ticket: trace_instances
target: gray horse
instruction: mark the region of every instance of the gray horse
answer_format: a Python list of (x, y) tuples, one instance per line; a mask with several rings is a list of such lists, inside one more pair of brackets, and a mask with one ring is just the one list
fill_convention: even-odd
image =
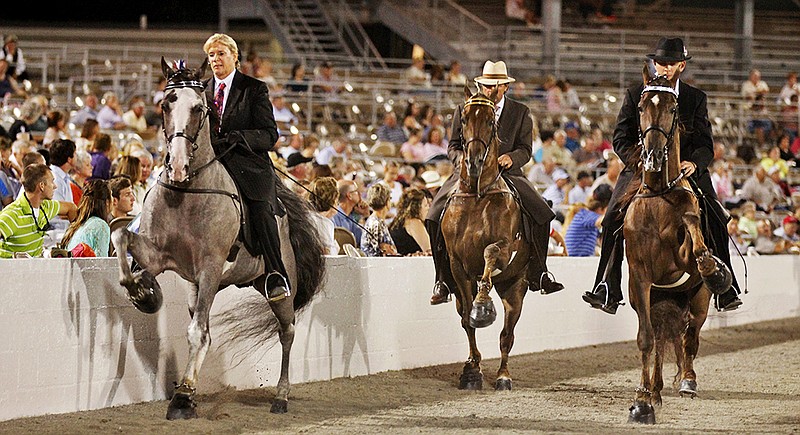
[[(264, 260), (249, 253), (239, 236), (244, 211), (236, 186), (212, 147), (208, 120), (209, 112), (201, 81), (208, 67), (207, 61), (198, 69), (172, 68), (162, 59), (162, 69), (168, 83), (162, 104), (164, 133), (167, 139), (167, 165), (156, 185), (149, 192), (144, 201), (138, 234), (121, 227), (111, 235), (120, 265), (120, 283), (127, 288), (129, 298), (140, 311), (154, 313), (161, 307), (161, 291), (154, 277), (167, 270), (172, 270), (192, 284), (189, 300), (190, 323), (188, 328), (189, 358), (185, 373), (170, 402), (167, 413), (168, 419), (197, 417), (194, 398), (200, 369), (210, 344), (209, 313), (216, 293), (230, 285), (264, 287)], [(278, 197), (286, 210), (285, 216), (278, 219), (282, 255), (293, 289), (291, 297), (269, 303), (272, 313), (259, 321), (237, 326), (236, 336), (269, 338), (277, 332), (283, 350), (280, 377), (271, 413), (285, 413), (288, 407), (290, 351), (293, 343), (296, 312), (307, 305), (319, 290), (324, 272), (323, 246), (311, 220), (312, 211), (308, 202), (278, 183)], [(125, 253), (130, 253), (140, 269), (134, 273)], [(170, 169), (188, 167), (188, 172)]]

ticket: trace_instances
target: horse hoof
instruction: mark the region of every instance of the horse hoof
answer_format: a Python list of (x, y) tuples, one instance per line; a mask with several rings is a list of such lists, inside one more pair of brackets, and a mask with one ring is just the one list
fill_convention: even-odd
[(470, 314), (470, 326), (474, 328), (481, 328), (489, 326), (495, 321), (497, 314), (494, 305), (492, 301), (488, 301), (487, 303), (478, 304), (474, 304)]
[(496, 381), (495, 386), (495, 390), (498, 391), (511, 391), (512, 389), (512, 380), (507, 378), (498, 378)]
[(459, 389), (464, 390), (482, 390), (482, 386), (483, 376), (481, 372), (475, 372), (473, 373), (462, 373), (460, 380)]
[(633, 423), (655, 425), (655, 412), (653, 406), (649, 404), (643, 403), (639, 403), (634, 405), (629, 409), (630, 413), (629, 416), (628, 423)]
[(275, 399), (271, 407), (270, 412), (274, 414), (284, 414), (288, 412), (288, 400), (279, 399)]
[(695, 380), (685, 379), (681, 381), (679, 391), (680, 396), (683, 397), (686, 395), (690, 396), (693, 400), (697, 395), (697, 384)]
[(134, 283), (128, 289), (128, 297), (132, 304), (140, 311), (147, 314), (152, 314), (157, 312), (161, 307), (163, 303), (163, 295), (160, 286), (154, 276), (145, 270), (142, 270), (134, 274)]
[(190, 396), (183, 394), (175, 394), (169, 404), (166, 418), (169, 420), (188, 419), (197, 418), (196, 404)]

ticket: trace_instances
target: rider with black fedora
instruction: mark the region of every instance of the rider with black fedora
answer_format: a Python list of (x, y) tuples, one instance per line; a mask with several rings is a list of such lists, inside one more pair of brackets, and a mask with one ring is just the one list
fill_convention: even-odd
[[(654, 61), (657, 75), (676, 80), (680, 129), (680, 141), (681, 169), (704, 198), (699, 201), (703, 215), (703, 232), (707, 244), (715, 256), (719, 257), (732, 272), (726, 224), (729, 217), (717, 199), (708, 168), (713, 159), (714, 153), (712, 133), (707, 110), (707, 98), (706, 93), (678, 79), (686, 67), (686, 63), (690, 58), (681, 38), (661, 38), (657, 43), (655, 52), (646, 56)], [(623, 257), (623, 241), (622, 228), (625, 212), (620, 202), (633, 176), (639, 156), (635, 154), (640, 132), (638, 105), (644, 87), (644, 83), (640, 82), (626, 91), (624, 102), (619, 113), (613, 137), (613, 148), (627, 166), (620, 175), (603, 221), (603, 234), (600, 260), (593, 290), (584, 294), (582, 298), (593, 307), (614, 315), (623, 298), (621, 287), (621, 268)], [(734, 275), (733, 285), (727, 292), (716, 297), (717, 310), (728, 311), (738, 308), (743, 302), (738, 298), (739, 287)]]
[[(508, 75), (506, 64), (502, 61), (497, 62), (487, 61), (484, 66), (482, 75), (473, 79), (482, 93), (488, 96), (496, 89), (495, 108), (495, 120), (498, 137), (500, 141), (498, 162), (504, 178), (518, 196), (523, 212), (524, 235), (530, 244), (532, 253), (529, 262), (528, 273), (529, 289), (549, 294), (563, 289), (563, 285), (551, 279), (546, 267), (546, 259), (551, 220), (556, 216), (550, 207), (527, 179), (521, 169), (532, 157), (532, 120), (528, 106), (504, 96), (510, 85), (515, 79)], [(454, 288), (449, 259), (440, 227), (442, 215), (448, 200), (457, 187), (458, 176), (451, 176), (444, 183), (433, 200), (426, 221), (436, 272), (436, 279), (431, 304), (435, 305), (449, 301), (449, 295)], [(464, 105), (460, 105), (454, 112), (451, 137), (448, 147), (448, 157), (456, 166), (460, 164), (464, 151), (461, 135), (461, 111)]]

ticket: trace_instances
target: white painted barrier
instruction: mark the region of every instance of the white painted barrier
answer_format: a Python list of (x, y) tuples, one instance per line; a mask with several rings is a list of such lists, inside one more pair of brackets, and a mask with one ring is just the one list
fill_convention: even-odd
[[(186, 301), (187, 284), (171, 272), (158, 277), (165, 294), (165, 306), (155, 315), (141, 314), (130, 305), (117, 281), (117, 267), (114, 259), (22, 259), (0, 261), (0, 419), (84, 410), (166, 398), (172, 392), (172, 383), (180, 378), (187, 359), (186, 329), (189, 319)], [(469, 355), (466, 339), (452, 303), (434, 307), (428, 304), (434, 269), (430, 258), (366, 258), (328, 257), (328, 275), (323, 290), (299, 318), (292, 357), (291, 380), (296, 383), (463, 361)], [(592, 283), (598, 258), (572, 258), (550, 257), (547, 264), (567, 289), (554, 295), (527, 295), (512, 355), (634, 339), (636, 330), (635, 313), (626, 305), (614, 317), (589, 308), (579, 297)], [(742, 296), (745, 305), (733, 313), (712, 313), (705, 327), (713, 328), (795, 316), (800, 312), (800, 257), (796, 256), (748, 257), (750, 293)], [(242, 360), (242, 343), (221, 347), (214, 341), (201, 373), (199, 393), (209, 393), (228, 385), (241, 389), (275, 385), (278, 376), (280, 347), (275, 338)], [(212, 336), (219, 337), (219, 329), (213, 325), (220, 312), (246, 298), (262, 298), (254, 290), (231, 287), (219, 294), (212, 310)], [(498, 335), (503, 323), (499, 321), (478, 333), (479, 347), (485, 359), (499, 356)], [(744, 279), (742, 264), (737, 258), (733, 263), (740, 281)], [(493, 373), (497, 367), (486, 366), (486, 374)], [(495, 295), (496, 306), (501, 312), (502, 306)]]

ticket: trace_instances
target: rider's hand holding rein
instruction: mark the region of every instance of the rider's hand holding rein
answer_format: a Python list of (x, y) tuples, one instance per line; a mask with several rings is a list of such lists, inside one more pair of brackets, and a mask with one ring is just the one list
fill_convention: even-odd
[(691, 176), (696, 170), (697, 166), (696, 164), (690, 161), (682, 161), (680, 164), (681, 170), (684, 174), (687, 177)]
[(513, 164), (513, 160), (511, 158), (508, 154), (504, 154), (498, 157), (498, 164), (505, 169), (509, 169), (511, 168)]

